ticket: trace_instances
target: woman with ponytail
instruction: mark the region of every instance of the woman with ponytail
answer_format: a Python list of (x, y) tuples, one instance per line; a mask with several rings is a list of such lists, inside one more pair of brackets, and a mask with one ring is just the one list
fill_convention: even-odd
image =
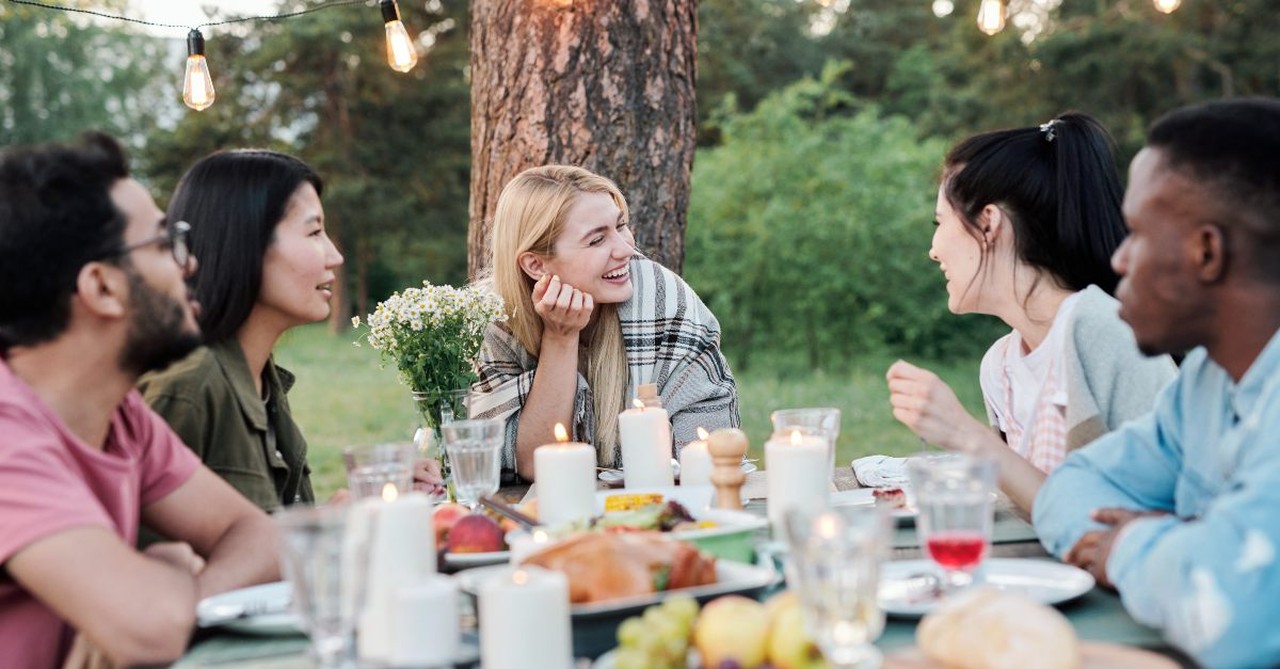
[(481, 351), (478, 382), (473, 386), (469, 411), (473, 418), (500, 418), (506, 420), (506, 444), (502, 465), (530, 481), (535, 478), (533, 451), (552, 440), (554, 423), (564, 423), (574, 439), (594, 444), (600, 466), (621, 466), (618, 419), (641, 384), (655, 384), (672, 422), (673, 454), (696, 437), (696, 428), (737, 427), (739, 419), (735, 381), (720, 350), (720, 330), (717, 320), (688, 285), (678, 276), (637, 252), (629, 224), (629, 210), (621, 192), (612, 181), (578, 167), (553, 165), (524, 170), (503, 188), (495, 208), (488, 284), (505, 302), (508, 321), (490, 325)]
[(1122, 190), (1109, 135), (1094, 118), (1068, 112), (1042, 125), (982, 133), (960, 143), (947, 154), (936, 204), (936, 227), (929, 254), (947, 278), (948, 308), (955, 314), (980, 313), (998, 317), (1013, 329), (993, 344), (981, 361), (980, 378), (989, 426), (967, 414), (951, 389), (930, 371), (899, 360), (887, 373), (894, 416), (930, 444), (949, 450), (990, 456), (998, 460), (1001, 489), (1028, 513), (1045, 475), (1061, 463), (1067, 453), (1151, 410), (1156, 395), (1177, 370), (1169, 357), (1147, 358), (1140, 354), (1131, 331), (1119, 318), (1113, 292), (1119, 280), (1109, 260), (1127, 233), (1121, 211)]

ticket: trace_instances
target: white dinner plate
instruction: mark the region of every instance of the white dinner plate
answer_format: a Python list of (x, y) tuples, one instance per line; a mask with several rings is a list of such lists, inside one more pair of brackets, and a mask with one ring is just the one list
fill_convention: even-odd
[[(829, 503), (832, 507), (847, 506), (875, 506), (874, 488), (855, 488), (831, 493)], [(913, 524), (918, 514), (918, 510), (913, 506), (893, 509), (889, 514), (900, 524)]]
[[(713, 584), (666, 591), (646, 595), (585, 604), (575, 604), (570, 607), (571, 616), (577, 621), (603, 616), (616, 616), (633, 613), (660, 602), (670, 594), (688, 595), (700, 601), (727, 594), (752, 593), (775, 584), (779, 579), (779, 575), (771, 569), (727, 560), (716, 560), (717, 582)], [(462, 591), (475, 595), (480, 584), (488, 579), (511, 572), (514, 568), (510, 566), (491, 566), (460, 572), (453, 577)]]
[[(1042, 559), (989, 558), (975, 576), (974, 583), (1020, 594), (1043, 604), (1059, 604), (1082, 596), (1094, 587), (1096, 581), (1088, 572), (1073, 566)], [(931, 587), (937, 583), (929, 575), (941, 576), (941, 571), (930, 559), (885, 562), (881, 567), (879, 598), (881, 606), (889, 615), (912, 617), (924, 615), (936, 607), (938, 600)]]
[(229, 591), (203, 599), (197, 606), (197, 626), (202, 627), (222, 627), (243, 633), (268, 636), (298, 634), (302, 632), (299, 618), (289, 609), (292, 591), (289, 583), (282, 581)]
[(455, 569), (464, 569), (506, 563), (510, 560), (510, 550), (502, 551), (475, 553), (457, 553), (445, 552), (444, 557), (445, 566)]
[[(620, 470), (612, 469), (600, 471), (597, 478), (611, 487), (622, 487), (624, 484), (624, 472)], [(749, 474), (758, 470), (757, 465), (753, 462), (748, 462), (744, 461), (741, 466), (741, 470), (745, 473)], [(679, 480), (677, 475), (676, 480)]]

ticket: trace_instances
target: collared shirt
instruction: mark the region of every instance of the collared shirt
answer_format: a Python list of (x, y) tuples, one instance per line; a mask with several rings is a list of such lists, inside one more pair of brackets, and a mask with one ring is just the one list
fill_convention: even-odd
[(1238, 383), (1201, 348), (1189, 354), (1179, 375), (1161, 394), (1154, 412), (1072, 454), (1047, 480), (1034, 502), (1034, 525), (1046, 549), (1061, 557), (1088, 531), (1100, 528), (1088, 518), (1091, 510), (1102, 506), (1163, 511), (1170, 514), (1131, 521), (1115, 540), (1106, 568), (1128, 611), (1137, 621), (1162, 629), (1167, 638), (1209, 668), (1276, 666), (1280, 661), (1280, 471), (1280, 331), (1271, 340)]
[(146, 400), (167, 421), (204, 463), (260, 508), (268, 512), (298, 502), (310, 503), (315, 500), (309, 477), (306, 442), (292, 418), (286, 394), (295, 381), (293, 375), (269, 360), (263, 372), (265, 400), (259, 396), (239, 342), (233, 338), (201, 349), (163, 371), (145, 376), (139, 384)]

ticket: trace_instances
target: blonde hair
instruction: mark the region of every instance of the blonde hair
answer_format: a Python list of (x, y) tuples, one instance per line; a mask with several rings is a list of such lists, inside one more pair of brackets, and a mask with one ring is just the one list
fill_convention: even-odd
[[(489, 279), (493, 288), (504, 300), (509, 318), (507, 323), (516, 339), (535, 357), (539, 355), (543, 324), (533, 306), (531, 295), (535, 282), (519, 267), (518, 258), (527, 251), (546, 257), (554, 257), (556, 241), (564, 229), (566, 214), (579, 195), (586, 193), (605, 193), (613, 200), (626, 221), (630, 213), (621, 191), (608, 179), (575, 166), (549, 165), (525, 170), (505, 185), (499, 196), (493, 219)], [(594, 435), (598, 464), (613, 466), (619, 443), (618, 415), (624, 408), (629, 375), (617, 304), (596, 304), (593, 322), (581, 335), (586, 342), (585, 359), (579, 358), (579, 372), (585, 367), (585, 377), (592, 391), (596, 431)]]

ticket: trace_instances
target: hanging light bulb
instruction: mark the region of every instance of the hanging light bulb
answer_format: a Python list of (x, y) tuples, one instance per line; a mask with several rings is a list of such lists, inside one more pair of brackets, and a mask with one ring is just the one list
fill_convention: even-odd
[(201, 111), (212, 105), (215, 100), (215, 93), (205, 56), (205, 45), (203, 36), (199, 30), (194, 29), (189, 32), (187, 40), (188, 48), (188, 55), (185, 72), (183, 90), (183, 100), (185, 105), (194, 110)]
[(1182, 3), (1182, 0), (1153, 0), (1156, 9), (1162, 13), (1169, 14), (1178, 9)]
[(948, 16), (954, 11), (954, 4), (953, 0), (935, 0), (932, 4), (932, 10), (936, 17), (941, 18)]
[(1005, 9), (1003, 0), (982, 0), (977, 19), (977, 23), (980, 30), (988, 35), (995, 35), (1005, 28)]
[(399, 72), (408, 72), (416, 65), (418, 58), (414, 44), (400, 18), (398, 7), (395, 0), (381, 0), (380, 5), (385, 26), (387, 56), (390, 67)]

